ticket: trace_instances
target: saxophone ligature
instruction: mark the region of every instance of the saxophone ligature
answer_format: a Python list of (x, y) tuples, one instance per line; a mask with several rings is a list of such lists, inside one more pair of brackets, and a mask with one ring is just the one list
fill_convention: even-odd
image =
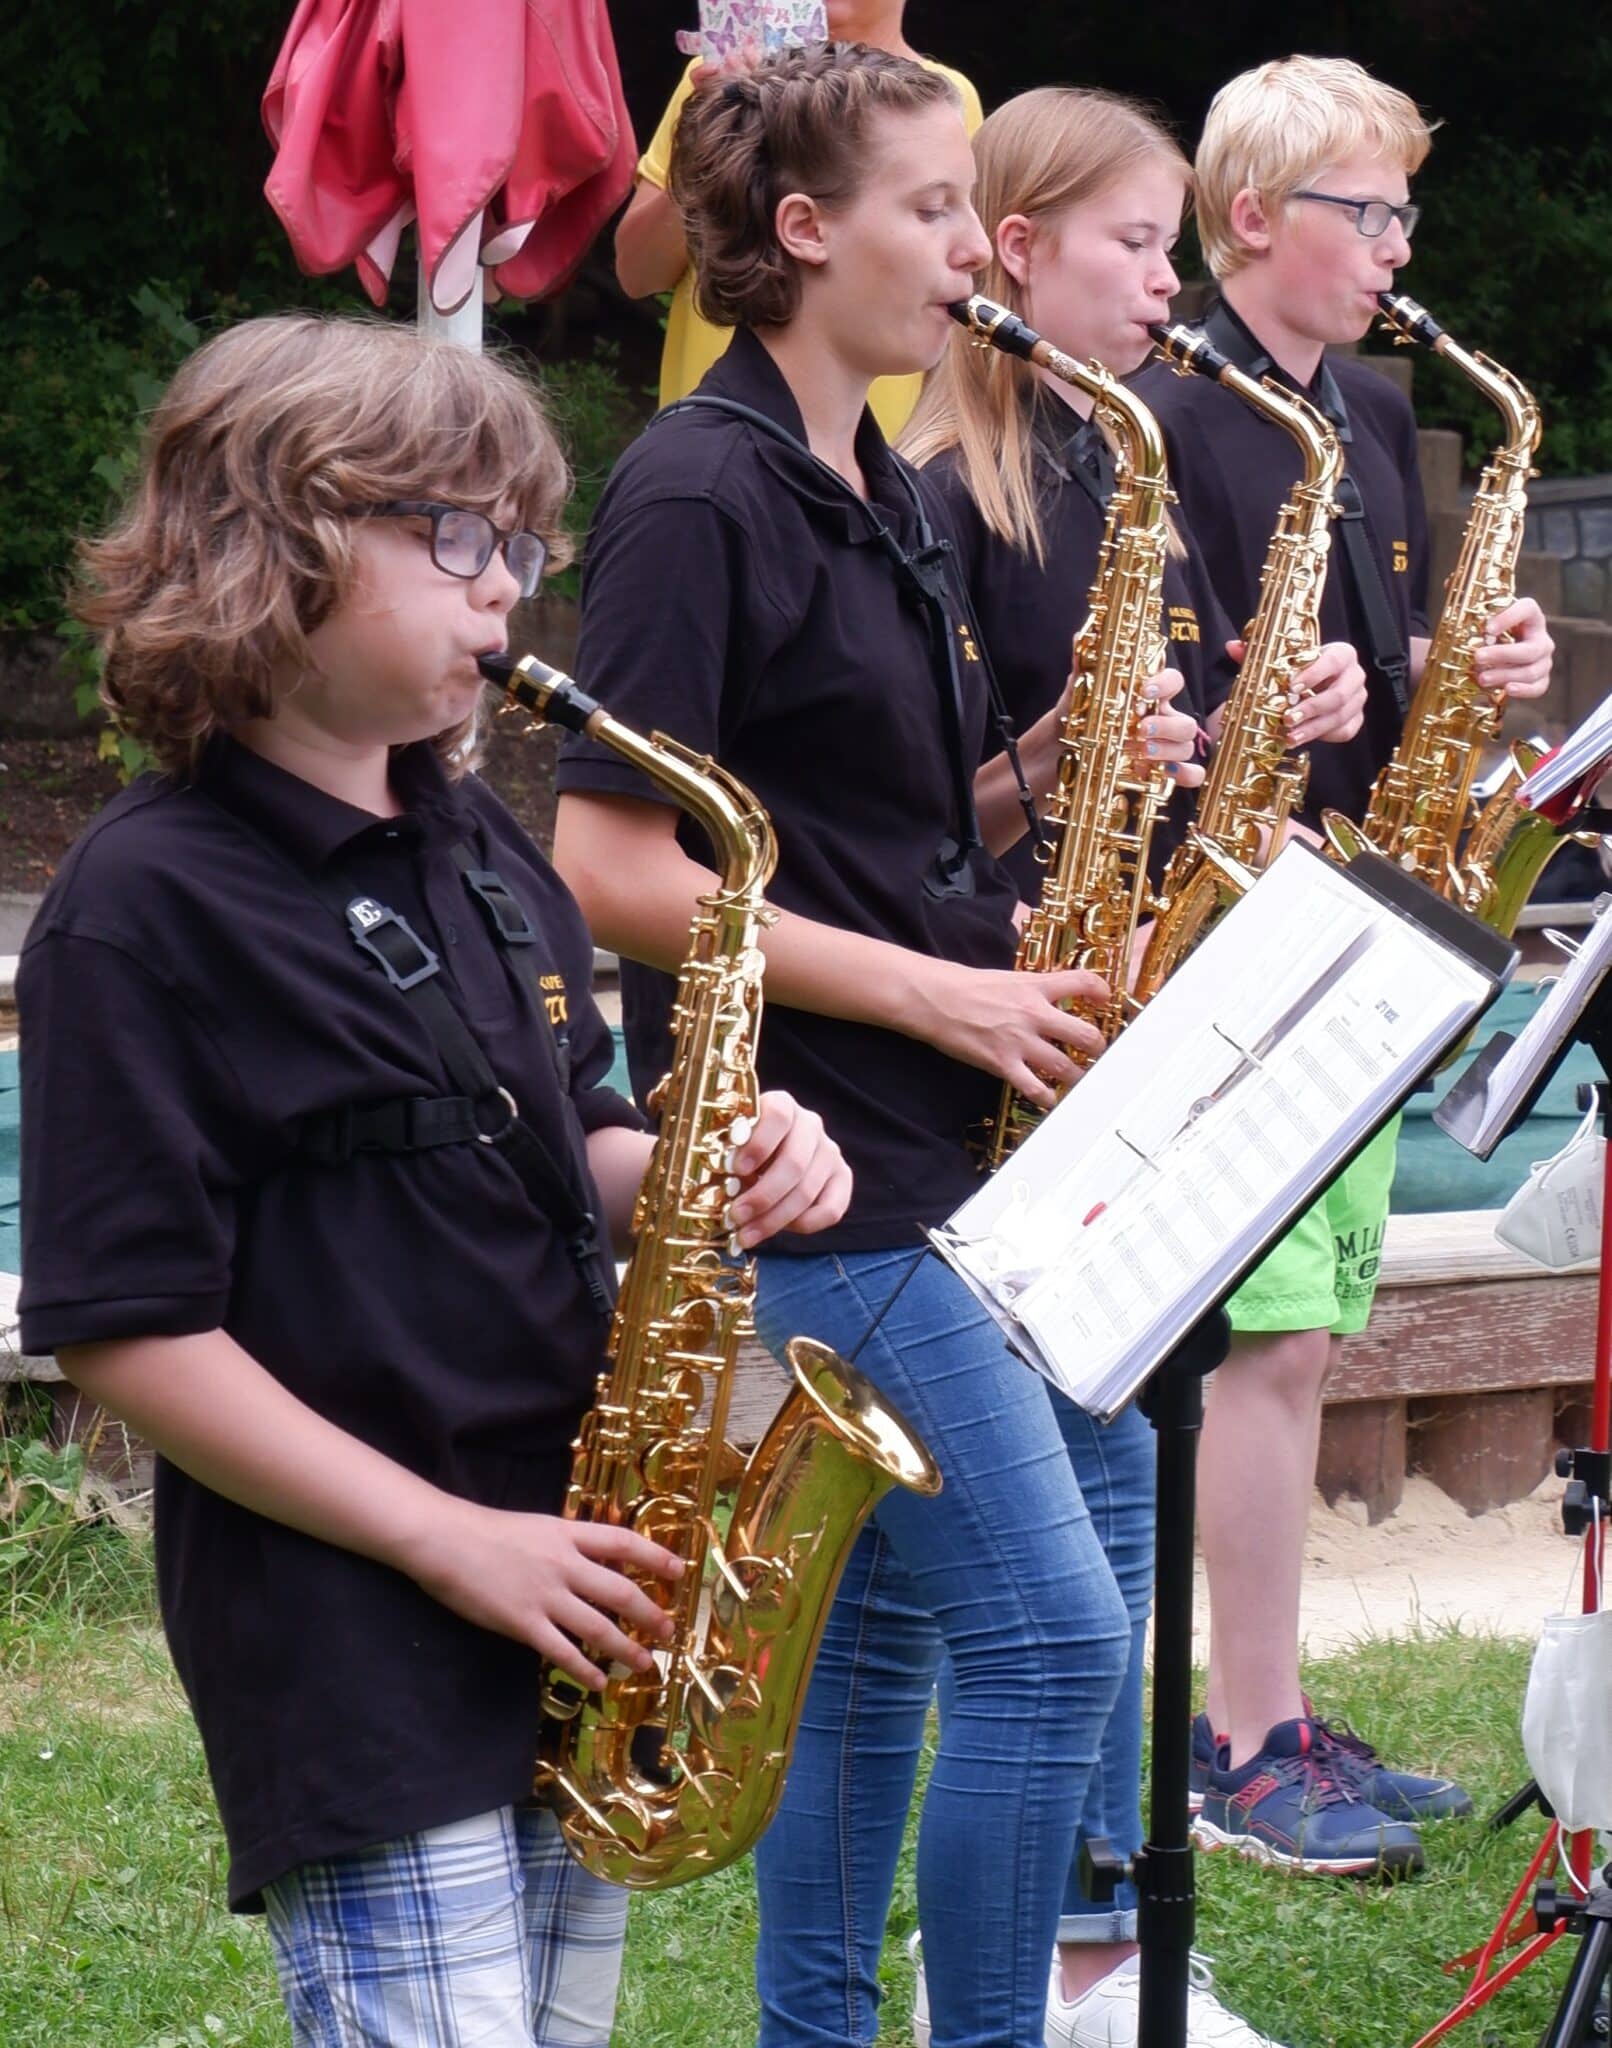
[(1313, 403), (1267, 378), (1256, 380), (1238, 369), (1196, 329), (1162, 324), (1151, 329), (1156, 345), (1178, 375), (1210, 377), (1290, 435), (1301, 452), (1302, 472), (1283, 504), (1264, 561), (1255, 616), (1246, 631), (1246, 653), (1224, 710), (1220, 736), (1198, 803), (1195, 823), (1172, 857), (1162, 881), (1155, 920), (1136, 980), (1136, 1000), (1148, 1002), (1232, 897), (1244, 888), (1280, 846), (1287, 821), (1302, 802), (1308, 771), (1307, 756), (1290, 754), (1285, 723), (1295, 675), (1315, 659), (1320, 649), (1319, 615), (1343, 457), (1338, 435)]
[(761, 1010), (760, 928), (772, 918), (763, 896), (777, 856), (771, 823), (748, 789), (716, 764), (660, 734), (647, 738), (615, 720), (571, 680), (531, 657), (482, 656), (479, 667), (512, 707), (610, 746), (698, 820), (718, 854), (719, 883), (697, 906), (675, 1000), (672, 1068), (657, 1090), (661, 1124), (634, 1210), (634, 1244), (611, 1325), (607, 1370), (575, 1443), (566, 1516), (632, 1528), (682, 1556), (686, 1570), (676, 1586), (640, 1579), (643, 1590), (673, 1617), (674, 1634), (644, 1674), (615, 1666), (598, 1694), (551, 1668), (545, 1676), (535, 1793), (556, 1809), (570, 1852), (594, 1874), (630, 1889), (661, 1889), (716, 1871), (749, 1851), (776, 1809), (816, 1646), (847, 1554), (867, 1514), (893, 1484), (936, 1494), (941, 1478), (926, 1447), (862, 1374), (823, 1344), (798, 1336), (786, 1348), (794, 1385), (748, 1460), (726, 1437), (738, 1347), (754, 1333), (755, 1262), (735, 1257), (728, 1238), (728, 1155), (748, 1138), (757, 1107), (755, 1053)]
[[(1116, 449), (1115, 476), (1086, 617), (1074, 640), (1071, 694), (1060, 724), (1056, 783), (1043, 813), (1047, 840), (1039, 853), (1046, 870), (1037, 902), (1021, 930), (1015, 968), (1038, 973), (1080, 967), (1101, 975), (1112, 991), (1105, 1005), (1081, 1007), (1109, 1043), (1132, 1014), (1127, 991), (1130, 953), (1139, 923), (1148, 912), (1148, 853), (1153, 831), (1174, 785), (1162, 766), (1134, 766), (1143, 681), (1167, 666), (1162, 597), (1170, 502), (1162, 434), (1150, 410), (1099, 363), (1071, 358), (998, 303), (976, 295), (949, 310), (980, 344), (1036, 364), (1087, 396)], [(1044, 1114), (1040, 1107), (1006, 1083), (986, 1141), (986, 1167), (998, 1166)]]
[(1533, 461), (1541, 435), (1541, 411), (1527, 387), (1503, 365), (1460, 346), (1415, 299), (1384, 291), (1378, 300), (1397, 345), (1423, 344), (1459, 369), (1501, 414), (1502, 436), (1480, 478), (1423, 669), (1396, 750), (1378, 776), (1359, 827), (1330, 812), (1325, 821), (1333, 848), (1346, 855), (1364, 841), (1448, 898), (1509, 935), (1543, 867), (1564, 841), (1557, 827), (1515, 802), (1514, 789), (1538, 759), (1537, 750), (1513, 751), (1510, 776), (1479, 811), (1473, 796), (1484, 752), (1497, 739), (1505, 711), (1505, 696), (1481, 686), (1474, 661), (1490, 619), (1513, 602)]

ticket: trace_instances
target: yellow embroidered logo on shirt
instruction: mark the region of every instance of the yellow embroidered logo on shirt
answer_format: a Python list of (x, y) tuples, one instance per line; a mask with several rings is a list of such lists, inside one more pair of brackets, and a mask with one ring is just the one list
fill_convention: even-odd
[(1172, 605), (1167, 608), (1169, 623), (1169, 637), (1172, 642), (1198, 644), (1201, 639), (1200, 627), (1194, 610), (1189, 606)]
[(545, 974), (540, 977), (540, 986), (545, 992), (544, 1001), (549, 1023), (556, 1026), (568, 1023), (568, 1001), (564, 976), (557, 974)]
[(1392, 556), (1392, 567), (1395, 573), (1408, 573), (1409, 561), (1408, 540), (1395, 540), (1391, 542)]

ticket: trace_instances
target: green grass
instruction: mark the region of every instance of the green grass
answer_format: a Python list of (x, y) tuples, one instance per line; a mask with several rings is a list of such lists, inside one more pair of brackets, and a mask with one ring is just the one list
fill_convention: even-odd
[[(0, 1602), (0, 2044), (24, 2048), (286, 2048), (262, 1926), (224, 1910), (222, 1845), (191, 1725), (152, 1618), (144, 1547), (122, 1540), (122, 1564), (86, 1547), (66, 1591), (19, 1611)], [(1487, 1837), (1475, 1821), (1429, 1829), (1427, 1875), (1393, 1889), (1280, 1879), (1224, 1856), (1200, 1861), (1199, 1946), (1213, 1957), (1226, 2001), (1293, 2048), (1405, 2048), (1449, 2005), (1456, 1989), (1441, 1963), (1483, 1937), (1539, 1832), (1531, 1819), (1504, 1837)], [(1465, 1779), (1485, 1812), (1525, 1776), (1516, 1730), (1529, 1655), (1525, 1644), (1436, 1633), (1415, 1644), (1370, 1641), (1308, 1673), (1327, 1710), (1353, 1719), (1399, 1761), (1437, 1763)], [(753, 1890), (747, 1865), (683, 1890), (635, 1903), (616, 2041), (618, 2048), (748, 2048), (755, 2038)], [(1550, 2013), (1571, 1951), (1564, 1945), (1455, 2038), (1477, 2048), (1531, 2048)], [(907, 2048), (911, 1976), (899, 1939), (915, 1922), (910, 1838), (896, 1894), (883, 1975), (890, 1995), (883, 2041)]]

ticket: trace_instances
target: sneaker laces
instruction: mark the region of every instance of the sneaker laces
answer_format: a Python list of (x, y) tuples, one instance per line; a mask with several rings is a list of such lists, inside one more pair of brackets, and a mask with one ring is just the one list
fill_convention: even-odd
[(1312, 1716), (1312, 1722), (1322, 1750), (1335, 1756), (1345, 1773), (1363, 1780), (1381, 1766), (1379, 1756), (1373, 1745), (1363, 1737), (1345, 1720), (1330, 1720)]
[(1332, 1760), (1338, 1753), (1329, 1742), (1319, 1749), (1289, 1757), (1270, 1759), (1264, 1766), (1278, 1786), (1301, 1785), (1305, 1788), (1305, 1806), (1308, 1810), (1359, 1803), (1358, 1787), (1351, 1783), (1352, 1771), (1347, 1768), (1340, 1772)]

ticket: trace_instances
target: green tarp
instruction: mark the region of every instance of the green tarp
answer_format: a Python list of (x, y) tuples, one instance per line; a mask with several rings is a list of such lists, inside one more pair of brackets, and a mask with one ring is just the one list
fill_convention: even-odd
[[(1530, 1163), (1561, 1148), (1577, 1123), (1576, 1084), (1600, 1077), (1596, 1061), (1585, 1048), (1574, 1047), (1524, 1128), (1506, 1141), (1488, 1163), (1476, 1161), (1433, 1125), (1430, 1113), (1460, 1069), (1440, 1077), (1435, 1089), (1416, 1096), (1406, 1110), (1392, 1201), (1394, 1211), (1409, 1212), (1500, 1207), (1527, 1175)], [(18, 1116), (17, 1053), (0, 1054), (0, 1271), (20, 1271), (18, 1196)], [(1482, 1024), (1469, 1058), (1496, 1029), (1517, 1032), (1538, 999), (1532, 987), (1506, 990)], [(617, 1034), (617, 1063), (611, 1082), (625, 1091), (625, 1064)]]

